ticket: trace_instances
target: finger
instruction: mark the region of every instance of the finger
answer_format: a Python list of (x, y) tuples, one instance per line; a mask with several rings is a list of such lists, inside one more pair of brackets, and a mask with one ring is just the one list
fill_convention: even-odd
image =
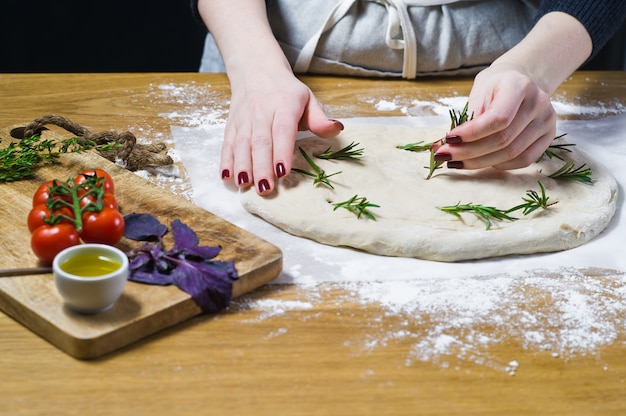
[(537, 161), (545, 151), (554, 139), (555, 135), (554, 133), (548, 133), (541, 137), (530, 145), (526, 150), (522, 152), (519, 156), (515, 158), (500, 164), (493, 165), (494, 168), (502, 170), (506, 170), (522, 168), (526, 167)]
[(320, 137), (325, 138), (336, 137), (344, 128), (343, 124), (337, 120), (329, 119), (322, 106), (312, 93), (310, 93), (309, 101), (302, 116), (299, 126), (299, 130), (308, 130)]
[(273, 153), (273, 140), (271, 126), (264, 123), (258, 123), (253, 126), (250, 142), (250, 149), (252, 161), (252, 176), (251, 180), (256, 185), (257, 191), (260, 195), (265, 195), (270, 193), (273, 188), (274, 184)]
[(234, 179), (234, 143), (236, 134), (235, 130), (230, 123), (227, 123), (224, 134), (224, 140), (221, 148), (220, 171), (221, 177), (223, 181), (229, 181)]
[(253, 182), (252, 172), (251, 143), (251, 137), (252, 131), (251, 126), (246, 125), (237, 129), (232, 139), (233, 153), (233, 172), (236, 185), (241, 188), (248, 188)]
[(301, 114), (283, 113), (275, 116), (272, 128), (273, 140), (273, 152), (274, 174), (277, 179), (287, 175), (291, 171), (293, 154), (298, 127), (297, 121), (301, 118)]
[(537, 122), (533, 122), (516, 138), (507, 146), (499, 150), (474, 158), (455, 160), (448, 162), (448, 166), (453, 168), (474, 169), (478, 169), (493, 166), (502, 169), (514, 169), (528, 166), (536, 160), (549, 145), (554, 136), (555, 130), (551, 128), (545, 129), (540, 127), (545, 125)]

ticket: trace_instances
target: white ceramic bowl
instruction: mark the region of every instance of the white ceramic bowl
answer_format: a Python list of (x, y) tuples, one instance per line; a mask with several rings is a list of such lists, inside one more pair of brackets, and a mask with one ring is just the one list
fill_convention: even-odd
[(111, 308), (122, 294), (128, 278), (128, 259), (125, 253), (115, 247), (99, 244), (81, 244), (64, 249), (53, 260), (53, 273), (56, 286), (60, 294), (69, 308), (77, 312), (91, 314), (103, 312)]

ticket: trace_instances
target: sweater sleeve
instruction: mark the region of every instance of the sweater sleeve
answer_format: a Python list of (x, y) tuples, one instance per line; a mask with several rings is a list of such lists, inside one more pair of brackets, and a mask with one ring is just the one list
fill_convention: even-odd
[(193, 17), (198, 21), (198, 23), (204, 27), (204, 24), (200, 16), (198, 9), (198, 0), (190, 0), (190, 3)]
[(596, 0), (592, 1), (584, 0), (544, 0), (541, 4), (535, 20), (539, 20), (542, 16), (550, 12), (557, 11), (566, 13), (576, 18), (585, 27), (591, 38), (593, 47), (590, 59), (596, 55), (604, 45), (608, 42), (618, 29), (626, 17), (626, 1), (622, 0)]

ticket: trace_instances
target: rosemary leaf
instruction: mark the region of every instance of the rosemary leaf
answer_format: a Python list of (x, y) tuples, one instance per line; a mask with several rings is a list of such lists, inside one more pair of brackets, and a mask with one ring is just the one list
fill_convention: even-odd
[(323, 152), (314, 155), (316, 158), (328, 160), (332, 159), (339, 160), (360, 160), (363, 154), (364, 148), (355, 149), (355, 147), (359, 145), (359, 143), (352, 142), (352, 143), (337, 151), (332, 151), (330, 146)]
[(583, 164), (575, 168), (575, 165), (573, 161), (568, 161), (559, 169), (553, 173), (549, 175), (550, 178), (576, 181), (584, 183), (593, 183), (591, 176), (592, 173), (590, 168)]
[(377, 207), (381, 207), (379, 205), (371, 203), (364, 197), (359, 197), (358, 195), (354, 195), (354, 196), (347, 200), (342, 202), (337, 203), (333, 203), (334, 209), (343, 208), (348, 210), (356, 215), (358, 220), (363, 215), (372, 220), (376, 220), (375, 216), (367, 208)]
[(299, 149), (300, 152), (311, 167), (314, 172), (307, 171), (300, 169), (296, 168), (292, 168), (292, 170), (305, 175), (310, 176), (314, 180), (313, 184), (316, 185), (320, 183), (324, 184), (334, 190), (334, 188), (329, 180), (330, 177), (338, 174), (343, 173), (341, 171), (337, 172), (327, 175), (312, 159), (300, 146)]
[(424, 143), (424, 141), (420, 141), (418, 142), (411, 143), (404, 145), (400, 145), (396, 146), (397, 149), (409, 151), (414, 152), (420, 152), (429, 151), (433, 143)]
[[(427, 180), (431, 178), (435, 171), (435, 170), (440, 169), (444, 162), (439, 162), (435, 160), (435, 152), (432, 148), (430, 151), (429, 164), (430, 165), (426, 167), (430, 170), (426, 178)], [(441, 139), (441, 144), (445, 144), (445, 139)]]
[[(572, 143), (562, 143), (558, 144), (550, 145), (544, 152), (537, 160), (536, 163), (540, 162), (542, 160), (546, 157), (549, 159), (555, 158), (564, 161), (563, 157), (558, 154), (557, 151), (571, 152), (570, 147), (577, 146)], [(565, 136), (567, 133), (561, 135), (554, 138), (553, 140), (559, 139)]]
[(462, 212), (471, 212), (480, 218), (486, 224), (486, 230), (491, 229), (492, 221), (497, 220), (517, 221), (517, 218), (508, 215), (508, 211), (495, 208), (490, 206), (478, 205), (471, 203), (465, 204), (457, 203), (456, 205), (450, 206), (440, 207), (440, 211), (446, 212), (460, 218)]
[[(467, 101), (462, 111), (457, 113), (453, 108), (449, 112), (451, 120), (451, 130), (460, 125), (472, 119), (473, 119), (473, 112), (471, 116), (468, 115), (468, 107), (469, 103)], [(426, 178), (427, 180), (431, 178), (436, 170), (442, 166), (444, 162), (438, 162), (434, 160), (435, 149), (430, 146), (430, 162), (428, 167), (429, 173)], [(442, 145), (445, 144), (445, 138), (440, 141)]]
[[(21, 139), (19, 142), (11, 142), (7, 147), (0, 149), (0, 182), (6, 182), (17, 181), (34, 177), (34, 170), (40, 165), (44, 163), (53, 161), (58, 158), (61, 154), (68, 153), (78, 153), (94, 148), (100, 150), (105, 150), (104, 146), (97, 146), (95, 142), (89, 141), (82, 142), (76, 137), (67, 139), (57, 142), (51, 140), (43, 139), (38, 134)], [(116, 143), (105, 145), (107, 149), (113, 149), (120, 146)]]
[(550, 197), (546, 196), (545, 189), (542, 183), (538, 180), (538, 184), (540, 188), (541, 195), (537, 192), (533, 190), (528, 190), (525, 197), (522, 198), (524, 203), (516, 206), (506, 211), (507, 214), (522, 209), (523, 215), (527, 215), (531, 213), (540, 208), (545, 209), (552, 205), (556, 204), (559, 201), (552, 202), (548, 202), (549, 198)]
[(470, 118), (467, 113), (469, 104), (467, 101), (462, 111), (457, 113), (453, 108), (449, 111), (451, 119), (451, 130), (460, 125), (472, 119), (473, 119), (473, 112)]

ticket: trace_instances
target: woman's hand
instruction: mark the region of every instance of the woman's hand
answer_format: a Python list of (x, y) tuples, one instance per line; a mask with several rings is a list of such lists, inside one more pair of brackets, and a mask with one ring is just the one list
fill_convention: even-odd
[(229, 117), (226, 127), (220, 169), (222, 179), (226, 181), (234, 180), (239, 188), (246, 188), (254, 184), (259, 195), (268, 195), (273, 191), (276, 179), (288, 174), (291, 170), (292, 157), (297, 130), (308, 130), (321, 137), (334, 137), (344, 128), (340, 122), (328, 119), (322, 107), (309, 88), (297, 79), (273, 34), (266, 15), (266, 4), (264, 0), (199, 0), (198, 9), (217, 44), (224, 61), (230, 82), (232, 91)]
[(266, 195), (274, 191), (275, 179), (287, 175), (291, 170), (295, 139), (298, 130), (308, 130), (321, 137), (334, 137), (344, 128), (340, 122), (328, 119), (321, 105), (311, 91), (289, 71), (266, 74), (255, 73), (251, 83), (231, 81), (232, 93), (230, 110), (222, 149), (220, 169), (223, 181), (233, 180), (241, 188), (246, 188), (254, 184), (259, 195)]
[(495, 61), (491, 66), (477, 75), (469, 97), (469, 111), (474, 113), (474, 119), (454, 128), (449, 134), (445, 144), (436, 149), (435, 160), (448, 162), (448, 167), (455, 168), (475, 169), (491, 166), (501, 169), (512, 169), (528, 166), (541, 155), (554, 139), (556, 131), (556, 116), (549, 97), (559, 85), (589, 57), (592, 50), (591, 39), (584, 26), (572, 16), (561, 12), (550, 12), (542, 17), (522, 41)]
[(447, 161), (450, 168), (476, 169), (491, 166), (500, 169), (513, 169), (525, 167), (536, 161), (554, 139), (556, 132), (556, 115), (550, 100), (550, 95), (539, 86), (521, 69), (511, 65), (495, 63), (477, 75), (469, 97), (469, 115), (473, 114), (474, 118), (450, 131), (446, 141), (448, 144), (439, 147), (435, 154), (435, 161)]

